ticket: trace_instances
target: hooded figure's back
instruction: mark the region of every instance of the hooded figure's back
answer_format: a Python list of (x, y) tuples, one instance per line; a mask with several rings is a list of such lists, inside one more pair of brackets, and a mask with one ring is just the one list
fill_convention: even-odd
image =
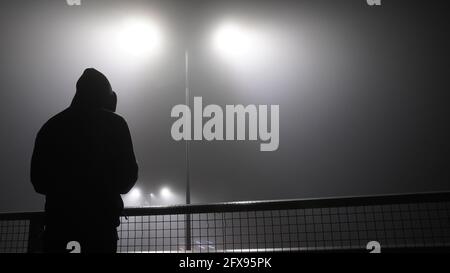
[(46, 195), (46, 213), (48, 221), (67, 222), (92, 219), (99, 222), (119, 224), (119, 216), (123, 208), (123, 203), (120, 195), (128, 192), (136, 182), (138, 169), (136, 162), (129, 130), (126, 121), (120, 116), (107, 109), (111, 98), (112, 92), (109, 82), (104, 75), (93, 69), (87, 69), (77, 83), (77, 91), (70, 107), (50, 119), (39, 132), (36, 139), (31, 168), (31, 180), (35, 189), (39, 193)]

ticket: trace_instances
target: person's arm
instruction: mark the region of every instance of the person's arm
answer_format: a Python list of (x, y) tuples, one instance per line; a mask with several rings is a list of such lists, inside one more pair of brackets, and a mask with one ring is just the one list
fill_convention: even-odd
[(49, 168), (49, 153), (48, 140), (46, 134), (46, 130), (45, 125), (38, 133), (35, 142), (31, 163), (30, 176), (32, 184), (36, 192), (41, 194), (46, 195), (48, 190), (49, 176), (50, 171)]
[(116, 137), (115, 158), (115, 177), (116, 185), (117, 189), (120, 194), (125, 194), (130, 191), (135, 184), (138, 178), (138, 167), (135, 156), (131, 137), (130, 132), (126, 121), (121, 117), (118, 123), (118, 131)]

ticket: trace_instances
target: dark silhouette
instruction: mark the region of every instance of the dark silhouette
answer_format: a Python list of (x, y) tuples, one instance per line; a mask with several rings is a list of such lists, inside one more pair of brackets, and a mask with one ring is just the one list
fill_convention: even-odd
[(105, 107), (103, 107), (107, 110), (111, 110), (109, 111), (115, 112), (117, 107), (117, 96), (115, 92), (113, 90), (110, 95), (108, 97), (106, 101)]
[(117, 227), (120, 223), (119, 217), (123, 209), (123, 202), (120, 195), (128, 192), (134, 185), (137, 179), (138, 171), (130, 134), (126, 121), (115, 113), (117, 98), (107, 78), (101, 73), (92, 68), (85, 70), (77, 83), (77, 91), (70, 107), (53, 117), (42, 127), (37, 136), (31, 163), (31, 180), (36, 192), (46, 196), (45, 212), (46, 218), (44, 237), (44, 252), (65, 252), (68, 241), (79, 241), (82, 252), (115, 252), (117, 248)]

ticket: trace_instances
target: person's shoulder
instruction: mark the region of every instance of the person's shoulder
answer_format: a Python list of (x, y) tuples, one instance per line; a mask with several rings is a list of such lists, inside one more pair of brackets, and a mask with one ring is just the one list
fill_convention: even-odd
[(59, 125), (62, 121), (63, 123), (66, 118), (65, 118), (68, 114), (68, 109), (66, 109), (53, 116), (46, 121), (41, 128), (40, 132), (43, 132), (52, 128)]
[(118, 114), (117, 113), (106, 110), (102, 110), (98, 113), (100, 113), (101, 118), (100, 122), (109, 129), (107, 130), (112, 130), (117, 136), (121, 136), (126, 133), (129, 132), (129, 128), (125, 118)]
[(126, 125), (127, 123), (124, 117), (121, 116), (121, 115), (111, 111), (102, 109), (100, 111), (99, 109), (99, 114), (101, 117), (109, 122), (111, 122), (120, 125)]

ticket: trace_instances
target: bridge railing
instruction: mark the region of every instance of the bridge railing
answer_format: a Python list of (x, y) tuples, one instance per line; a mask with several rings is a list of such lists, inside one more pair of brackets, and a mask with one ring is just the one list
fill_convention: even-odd
[[(126, 208), (118, 229), (119, 237), (118, 252), (247, 252), (284, 251), (366, 251), (367, 243), (374, 241), (384, 250), (389, 251), (450, 249), (450, 192), (433, 193), (312, 199), (244, 202), (135, 208)], [(0, 252), (40, 252), (42, 248), (42, 235), (44, 227), (42, 211), (33, 213), (14, 213), (0, 214)], [(190, 215), (190, 225), (186, 225), (186, 215)], [(186, 233), (186, 226), (191, 227)]]

